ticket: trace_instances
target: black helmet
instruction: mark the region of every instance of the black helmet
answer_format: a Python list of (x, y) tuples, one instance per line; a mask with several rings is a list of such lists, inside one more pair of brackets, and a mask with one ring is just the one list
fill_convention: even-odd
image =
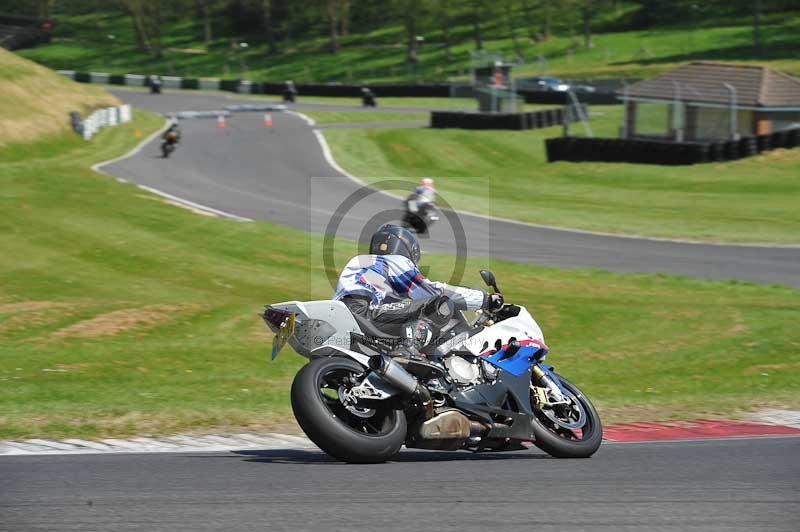
[(419, 262), (421, 254), (420, 246), (417, 238), (415, 234), (407, 229), (397, 225), (388, 223), (381, 225), (373, 235), (370, 242), (370, 254), (383, 255), (401, 255), (406, 257), (413, 261), (415, 265)]

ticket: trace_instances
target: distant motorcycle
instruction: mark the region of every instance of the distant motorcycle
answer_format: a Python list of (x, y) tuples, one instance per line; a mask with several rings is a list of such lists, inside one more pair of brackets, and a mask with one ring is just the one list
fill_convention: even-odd
[[(453, 314), (449, 322), (437, 330), (432, 341), (421, 350), (423, 357), (389, 357), (388, 352), (403, 339), (376, 335), (374, 326), (349, 310), (342, 301), (292, 301), (269, 305), (261, 316), (275, 335), (272, 357), (288, 342), (298, 354), (311, 359), (295, 376), (290, 393), (293, 412), (304, 433), (325, 452), (339, 460), (350, 462), (381, 462), (392, 458), (402, 447), (443, 450), (504, 451), (525, 449), (521, 442), (528, 441), (557, 458), (587, 458), (596, 452), (602, 441), (602, 422), (586, 394), (544, 362), (548, 350), (540, 327), (525, 307), (507, 303), (497, 312), (479, 312), (473, 320), (464, 311)], [(493, 273), (481, 270), (481, 277), (499, 294)]]
[(168, 158), (169, 156), (176, 148), (179, 136), (176, 132), (172, 131), (165, 134), (161, 147), (163, 158)]
[(421, 201), (410, 198), (406, 202), (406, 209), (403, 221), (404, 225), (410, 228), (418, 234), (427, 234), (432, 224), (439, 220), (438, 210), (433, 202), (427, 201)]

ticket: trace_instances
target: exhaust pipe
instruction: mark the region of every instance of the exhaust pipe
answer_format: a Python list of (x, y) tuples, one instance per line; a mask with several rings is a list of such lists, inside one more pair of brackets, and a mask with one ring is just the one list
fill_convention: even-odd
[(430, 392), (399, 364), (386, 355), (375, 355), (369, 358), (368, 364), (371, 370), (381, 379), (398, 389), (406, 395), (417, 398), (425, 408), (426, 414), (426, 419), (430, 419), (433, 415), (433, 407)]

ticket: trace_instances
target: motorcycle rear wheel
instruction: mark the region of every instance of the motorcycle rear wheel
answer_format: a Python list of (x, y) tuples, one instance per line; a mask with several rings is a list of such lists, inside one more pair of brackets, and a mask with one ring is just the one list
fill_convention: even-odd
[(574, 430), (565, 428), (554, 421), (551, 416), (555, 417), (555, 412), (549, 412), (550, 416), (534, 406), (534, 418), (532, 422), (532, 426), (535, 437), (535, 445), (552, 456), (558, 458), (587, 458), (594, 454), (600, 446), (602, 441), (602, 425), (599, 415), (589, 399), (572, 383), (560, 375), (556, 375), (573, 403), (570, 408), (563, 411), (560, 415), (567, 416), (565, 422), (583, 414), (585, 419), (581, 427)]
[(291, 392), (291, 403), (296, 420), (307, 436), (322, 450), (338, 460), (356, 463), (375, 463), (387, 461), (398, 453), (406, 437), (407, 425), (404, 411), (392, 409), (389, 405), (381, 405), (374, 408), (360, 408), (345, 405), (341, 400), (342, 390), (353, 386), (352, 382), (367, 371), (361, 365), (350, 359), (339, 357), (314, 359), (299, 371), (293, 382)]

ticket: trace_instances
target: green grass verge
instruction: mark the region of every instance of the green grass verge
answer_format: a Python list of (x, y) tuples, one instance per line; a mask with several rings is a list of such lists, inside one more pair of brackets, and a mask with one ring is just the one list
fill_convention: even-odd
[[(337, 242), (337, 264), (326, 269), (318, 259), (321, 237), (266, 223), (243, 223), (201, 216), (167, 203), (131, 185), (88, 171), (88, 164), (125, 152), (137, 142), (136, 130), (152, 131), (162, 122), (158, 116), (136, 112), (133, 124), (105, 129), (89, 143), (68, 134), (0, 153), (0, 276), (7, 281), (0, 285), (0, 438), (124, 436), (198, 430), (294, 430), (288, 397), (291, 379), (304, 360), (287, 350), (274, 362), (269, 361), (270, 334), (256, 316), (263, 303), (293, 299), (328, 298), (332, 290), (326, 280), (357, 247), (353, 242)], [(585, 389), (598, 406), (606, 422), (736, 415), (761, 406), (800, 408), (800, 291), (791, 288), (731, 282), (711, 282), (661, 275), (620, 275), (597, 270), (566, 270), (475, 259), (468, 261), (466, 284), (478, 284), (477, 268), (492, 266), (509, 300), (528, 305), (544, 328), (554, 366)], [(434, 277), (450, 277), (451, 257), (426, 255), (423, 261)]]
[[(372, 31), (361, 31), (355, 26), (350, 36), (341, 39), (342, 49), (337, 55), (326, 51), (327, 38), (310, 36), (281, 43), (284, 53), (273, 57), (267, 54), (262, 35), (235, 38), (250, 41), (248, 49), (231, 50), (229, 38), (221, 35), (207, 51), (199, 37), (203, 34), (200, 21), (167, 24), (162, 30), (164, 51), (162, 59), (154, 59), (136, 49), (130, 19), (120, 13), (93, 13), (81, 16), (59, 16), (53, 44), (22, 51), (23, 55), (53, 68), (120, 73), (158, 73), (191, 77), (210, 76), (264, 80), (292, 79), (298, 82), (340, 81), (349, 82), (420, 79), (442, 80), (450, 76), (469, 77), (469, 52), (474, 49), (469, 13), (454, 14), (449, 32), (452, 45), (448, 51), (443, 45), (442, 29), (430, 26), (424, 29), (426, 41), (418, 51), (420, 62), (414, 69), (405, 63), (404, 33), (401, 25), (388, 26)], [(556, 19), (556, 34), (544, 43), (531, 40), (520, 22), (515, 43), (501, 18), (484, 22), (484, 49), (503, 53), (507, 58), (522, 57), (525, 63), (515, 68), (516, 76), (528, 76), (545, 72), (575, 78), (609, 77), (622, 78), (647, 77), (684, 62), (697, 59), (760, 62), (794, 73), (800, 72), (796, 49), (800, 15), (795, 11), (765, 14), (762, 21), (763, 53), (759, 56), (753, 48), (751, 20), (731, 19), (716, 13), (699, 11), (696, 20), (687, 20), (678, 27), (663, 26), (641, 31), (619, 31), (627, 26), (628, 6), (615, 12), (607, 10), (601, 20), (595, 20), (594, 47), (587, 50), (567, 19)]]
[[(420, 128), (404, 129), (328, 130), (324, 134), (339, 165), (370, 183), (390, 177), (434, 176), (441, 196), (457, 209), (548, 225), (614, 233), (700, 240), (800, 244), (800, 210), (796, 207), (800, 191), (800, 150), (777, 150), (739, 161), (679, 167), (607, 163), (546, 163), (544, 139), (561, 135), (561, 127), (521, 132), (478, 131)], [(595, 135), (615, 137), (622, 120), (622, 106), (599, 106), (592, 109), (591, 127)], [(579, 135), (585, 132), (576, 123), (572, 130)]]

